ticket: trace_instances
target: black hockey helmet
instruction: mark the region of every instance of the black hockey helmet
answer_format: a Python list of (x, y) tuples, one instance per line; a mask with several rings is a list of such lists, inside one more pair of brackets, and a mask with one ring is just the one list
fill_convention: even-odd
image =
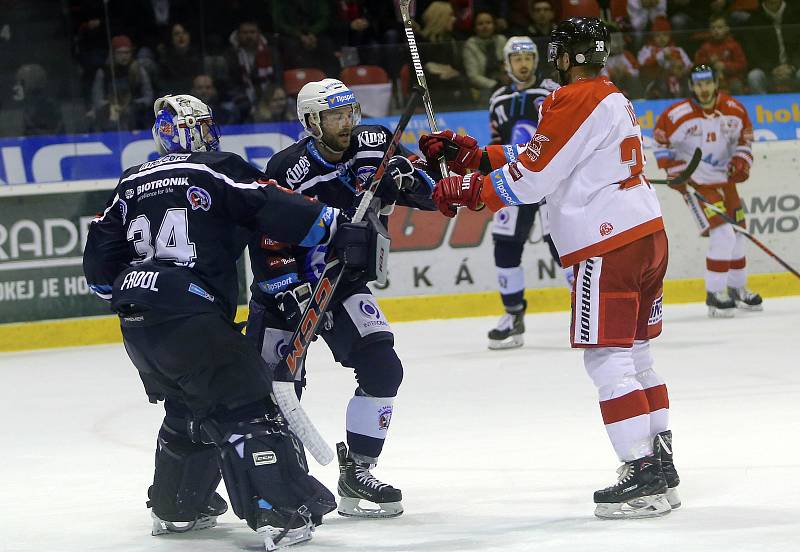
[(548, 49), (548, 62), (555, 66), (560, 55), (568, 52), (572, 65), (589, 65), (604, 66), (609, 56), (610, 50), (610, 34), (606, 26), (600, 19), (592, 17), (573, 17), (558, 24), (551, 34)]

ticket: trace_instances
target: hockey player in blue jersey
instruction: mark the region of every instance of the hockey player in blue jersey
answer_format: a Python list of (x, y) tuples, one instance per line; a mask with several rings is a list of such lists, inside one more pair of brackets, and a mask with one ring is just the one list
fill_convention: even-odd
[[(265, 233), (283, 242), (311, 246), (325, 245), (334, 252), (359, 246), (337, 236), (351, 237), (362, 229), (358, 242), (370, 241), (370, 228), (350, 224), (347, 233), (335, 232), (349, 223), (340, 219), (338, 211), (315, 200), (287, 192), (237, 155), (218, 151), (219, 132), (208, 106), (190, 95), (160, 97), (155, 103), (154, 139), (162, 157), (125, 170), (104, 211), (90, 226), (84, 256), (84, 270), (89, 286), (119, 314), (124, 345), (141, 378), (151, 402), (163, 401), (166, 413), (158, 435), (153, 483), (148, 492), (154, 535), (212, 527), (228, 505), (215, 491), (222, 475), (235, 513), (263, 536), (267, 550), (310, 539), (313, 528), (336, 505), (334, 495), (309, 474), (302, 447), (271, 400), (271, 373), (251, 341), (241, 334), (234, 320), (238, 291), (237, 263), (252, 232)], [(361, 268), (345, 265), (345, 270)]]
[[(553, 259), (560, 266), (558, 254), (547, 230), (546, 217), (546, 205), (542, 203), (507, 207), (495, 213), (492, 224), (492, 233), (494, 245), (494, 257), (500, 294), (506, 312), (488, 335), (490, 349), (503, 349), (523, 346), (524, 320), (527, 303), (524, 298), (525, 282), (524, 270), (521, 265), (522, 254), (532, 228), (537, 213), (539, 211), (543, 238), (548, 244)], [(535, 43), (528, 36), (516, 36), (508, 39), (504, 47), (504, 56), (507, 72), (513, 82), (496, 90), (490, 98), (489, 112), (491, 131), (491, 144), (523, 144), (529, 142), (535, 133), (539, 118), (539, 108), (544, 99), (560, 85), (547, 78), (539, 79), (537, 75), (538, 51)], [(568, 281), (571, 276), (571, 267), (566, 274)], [(508, 155), (516, 155), (509, 150)]]
[[(395, 351), (392, 330), (377, 302), (363, 281), (356, 280), (341, 284), (329, 310), (330, 319), (321, 333), (337, 362), (354, 370), (358, 385), (347, 406), (346, 425), (347, 447), (343, 442), (337, 446), (340, 474), (338, 485), (340, 515), (362, 517), (392, 517), (402, 514), (401, 491), (376, 479), (370, 471), (380, 455), (392, 416), (394, 401), (403, 376), (403, 367)], [(300, 91), (297, 100), (298, 117), (308, 135), (271, 158), (265, 170), (267, 175), (297, 192), (343, 210), (352, 208), (375, 173), (393, 134), (381, 125), (360, 125), (360, 109), (354, 93), (336, 79), (307, 83)], [(277, 362), (297, 323), (299, 315), (324, 263), (325, 247), (289, 247), (275, 236), (265, 233), (251, 241), (249, 249), (254, 277), (247, 334), (257, 341), (267, 363)], [(382, 213), (387, 214), (395, 203), (430, 210), (435, 209), (430, 197), (434, 181), (422, 168), (415, 167), (405, 155), (411, 155), (401, 147), (400, 154), (392, 158), (378, 189)], [(305, 366), (296, 383), (299, 394), (305, 382)], [(359, 505), (362, 499), (377, 504), (377, 508)]]

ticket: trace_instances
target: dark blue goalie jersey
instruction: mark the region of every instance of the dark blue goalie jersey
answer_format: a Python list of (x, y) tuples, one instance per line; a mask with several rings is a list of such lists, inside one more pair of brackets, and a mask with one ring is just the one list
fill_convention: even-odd
[(560, 86), (550, 79), (544, 79), (535, 86), (519, 91), (515, 85), (504, 86), (495, 91), (491, 97), (489, 110), (491, 131), (491, 144), (521, 144), (529, 142), (538, 126), (539, 116), (539, 107), (550, 93)]
[(101, 297), (111, 301), (113, 310), (121, 311), (127, 304), (179, 313), (220, 309), (228, 316), (234, 316), (238, 296), (237, 261), (252, 233), (265, 233), (284, 242), (312, 246), (327, 240), (336, 214), (334, 209), (267, 182), (264, 174), (235, 154), (219, 152), (199, 152), (188, 154), (171, 154), (129, 169), (124, 172), (103, 213), (90, 226), (84, 256), (84, 271), (91, 289)]
[[(392, 132), (380, 125), (359, 125), (353, 129), (351, 143), (339, 163), (330, 163), (323, 158), (311, 137), (304, 138), (274, 155), (265, 168), (266, 175), (298, 193), (343, 210), (351, 209), (356, 201), (356, 196), (368, 186), (392, 137)], [(324, 264), (324, 247), (310, 249), (289, 247), (276, 236), (266, 233), (252, 239), (249, 249), (254, 280), (251, 290), (256, 299), (263, 302), (273, 295), (304, 281), (314, 281)], [(416, 192), (400, 191), (397, 204), (427, 210), (437, 210), (430, 197), (435, 183), (433, 179), (424, 169), (416, 168), (414, 176)], [(413, 158), (412, 153), (399, 146), (397, 154)]]

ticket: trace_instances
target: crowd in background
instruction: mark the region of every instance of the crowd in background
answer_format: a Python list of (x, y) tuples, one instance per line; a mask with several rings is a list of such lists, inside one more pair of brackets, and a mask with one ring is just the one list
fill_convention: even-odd
[[(167, 93), (191, 93), (209, 104), (221, 125), (290, 120), (296, 118), (293, 99), (303, 82), (325, 76), (358, 80), (358, 74), (391, 86), (394, 109), (401, 105), (409, 84), (408, 54), (397, 0), (110, 0), (105, 6), (103, 0), (0, 0), (0, 72), (4, 89), (0, 93), (0, 136), (149, 129), (153, 99)], [(539, 45), (539, 77), (552, 76), (546, 58), (548, 37), (556, 22), (575, 15), (603, 17), (612, 30), (612, 53), (605, 71), (630, 98), (678, 98), (688, 96), (687, 73), (696, 62), (715, 66), (724, 89), (734, 94), (800, 92), (800, 2), (771, 0), (411, 0), (411, 12), (435, 108), (439, 110), (485, 109), (489, 95), (507, 80), (502, 51), (507, 37), (527, 34)], [(365, 65), (370, 70), (352, 71)]]

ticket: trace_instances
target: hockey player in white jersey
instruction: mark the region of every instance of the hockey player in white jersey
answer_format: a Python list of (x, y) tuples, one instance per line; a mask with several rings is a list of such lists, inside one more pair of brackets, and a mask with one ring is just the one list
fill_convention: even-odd
[(495, 211), (506, 206), (534, 203), (546, 197), (550, 212), (551, 234), (565, 266), (574, 265), (575, 275), (572, 298), (571, 346), (584, 349), (584, 366), (598, 389), (601, 413), (613, 447), (622, 463), (617, 483), (594, 493), (595, 515), (605, 518), (649, 517), (663, 515), (680, 505), (676, 489), (679, 479), (672, 460), (672, 436), (668, 428), (669, 401), (665, 382), (654, 370), (649, 340), (660, 335), (662, 327), (662, 287), (667, 265), (667, 239), (656, 194), (644, 175), (641, 130), (632, 105), (610, 80), (600, 74), (609, 52), (609, 32), (597, 18), (572, 18), (559, 24), (552, 34), (547, 58), (559, 71), (563, 86), (543, 101), (538, 129), (527, 145), (514, 147), (460, 148), (449, 131), (422, 137), (419, 147), (429, 159), (443, 154), (459, 163), (450, 163), (451, 170), (475, 169), (470, 175), (446, 177), (438, 182), (432, 198), (446, 216), (454, 216), (459, 205), (477, 211), (485, 206)]
[[(753, 130), (746, 108), (737, 100), (720, 91), (715, 69), (707, 65), (696, 65), (690, 73), (689, 82), (693, 97), (670, 105), (658, 118), (654, 132), (654, 137), (659, 147), (655, 152), (658, 165), (670, 175), (680, 172), (698, 147), (702, 152), (702, 161), (694, 172), (688, 185), (698, 190), (703, 197), (723, 211), (739, 225), (745, 227), (744, 211), (736, 186), (748, 179), (753, 159), (752, 150)], [(687, 192), (686, 183), (676, 187), (688, 203), (702, 235), (709, 237), (705, 271), (706, 301), (710, 317), (732, 317), (737, 308), (754, 311), (762, 311), (762, 298), (746, 288), (745, 236), (738, 232), (711, 208), (700, 203), (694, 195)]]
[[(524, 344), (524, 318), (528, 302), (524, 299), (525, 283), (524, 270), (521, 265), (523, 251), (532, 229), (537, 212), (539, 212), (543, 238), (548, 245), (553, 258), (560, 267), (559, 255), (546, 228), (545, 204), (532, 204), (519, 206), (509, 206), (495, 213), (492, 224), (492, 235), (494, 247), (494, 258), (499, 290), (505, 313), (488, 335), (490, 349), (503, 349), (519, 347)], [(549, 78), (538, 79), (536, 71), (539, 57), (536, 45), (528, 36), (515, 36), (508, 39), (504, 47), (504, 60), (507, 72), (512, 82), (497, 89), (490, 98), (489, 114), (492, 144), (523, 144), (528, 142), (535, 132), (539, 119), (539, 108), (546, 97), (559, 85)], [(571, 283), (571, 267), (567, 267), (566, 274), (567, 281)], [(456, 140), (468, 138), (456, 136)]]

